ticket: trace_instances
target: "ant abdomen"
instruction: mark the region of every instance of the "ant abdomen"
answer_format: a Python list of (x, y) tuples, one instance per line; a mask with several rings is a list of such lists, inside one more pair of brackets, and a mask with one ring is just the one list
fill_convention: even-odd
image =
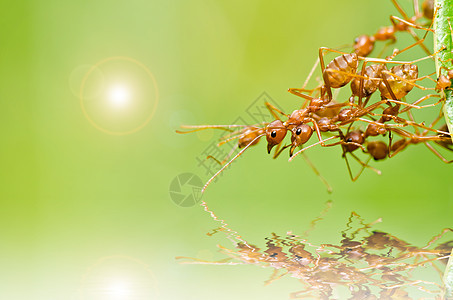
[(257, 128), (251, 127), (247, 127), (244, 132), (242, 136), (238, 139), (238, 147), (241, 148), (242, 148), (250, 144), (250, 146), (256, 145), (259, 141), (259, 139), (255, 139), (263, 132), (255, 129)]
[[(411, 91), (414, 86), (410, 81), (412, 81), (418, 78), (418, 69), (417, 65), (413, 64), (401, 64), (403, 65), (398, 65), (391, 68), (389, 73), (385, 72), (382, 72), (382, 77), (385, 78), (389, 86), (387, 87), (384, 81), (380, 82), (379, 88), (382, 98), (392, 99), (390, 89), (396, 97), (394, 100), (400, 99), (405, 96)], [(399, 79), (397, 78), (405, 79), (403, 80)]]
[(367, 150), (374, 160), (381, 160), (386, 158), (388, 154), (388, 148), (387, 144), (381, 141), (372, 141), (367, 144)]
[(344, 54), (333, 59), (327, 66), (323, 73), (324, 80), (329, 82), (330, 88), (339, 88), (344, 86), (350, 82), (353, 77), (351, 74), (355, 74), (357, 70), (358, 64), (358, 59), (357, 54), (353, 53), (349, 54)]
[[(365, 69), (363, 76), (370, 79), (363, 79), (363, 87), (361, 96), (366, 97), (370, 96), (378, 89), (382, 72), (382, 71), (386, 69), (384, 64), (375, 64), (367, 66)], [(351, 89), (353, 96), (359, 97), (360, 90), (360, 84), (361, 78), (355, 77), (351, 82)], [(357, 74), (362, 75), (360, 70)]]

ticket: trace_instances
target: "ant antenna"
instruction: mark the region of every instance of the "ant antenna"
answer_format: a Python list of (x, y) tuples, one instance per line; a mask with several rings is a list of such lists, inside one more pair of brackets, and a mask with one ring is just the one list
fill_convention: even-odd
[(266, 135), (267, 134), (262, 134), (258, 136), (249, 143), (235, 156), (227, 163), (217, 172), (211, 177), (203, 187), (201, 191), (202, 195), (206, 189), (213, 180), (226, 168), (236, 159), (241, 155), (243, 154), (245, 150), (247, 150), (250, 146), (254, 144), (254, 142), (258, 140), (260, 138)]

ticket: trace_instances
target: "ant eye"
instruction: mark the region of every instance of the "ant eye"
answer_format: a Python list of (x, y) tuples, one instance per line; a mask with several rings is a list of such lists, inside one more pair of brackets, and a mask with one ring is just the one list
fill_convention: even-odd
[(276, 131), (275, 130), (271, 132), (271, 137), (275, 138), (276, 136)]
[(349, 138), (345, 141), (349, 142), (352, 142), (352, 138)]
[(359, 42), (359, 38), (358, 37), (354, 39), (354, 43), (357, 44)]
[(301, 128), (299, 128), (296, 130), (296, 134), (299, 135), (300, 135), (302, 131)]

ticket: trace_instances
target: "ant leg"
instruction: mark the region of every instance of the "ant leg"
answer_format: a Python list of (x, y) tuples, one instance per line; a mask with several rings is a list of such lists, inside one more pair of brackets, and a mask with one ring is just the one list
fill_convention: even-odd
[[(351, 156), (356, 160), (364, 167), (368, 168), (375, 172), (379, 175), (381, 175), (381, 171), (375, 168), (368, 165), (368, 163), (371, 159), (371, 155), (370, 157), (367, 161), (366, 163), (362, 162), (354, 153), (350, 152)], [(357, 178), (354, 180), (352, 181), (354, 181), (358, 179), (358, 176), (360, 176), (360, 174), (358, 174)]]
[(346, 106), (350, 106), (350, 103), (346, 102), (342, 102), (344, 103), (334, 103), (332, 104), (330, 103), (322, 106), (322, 108), (330, 108), (328, 109), (337, 108), (341, 108)]
[[(431, 55), (431, 53), (429, 49), (425, 46), (424, 42), (429, 31), (426, 33), (425, 34), (421, 40), (412, 30), (408, 29), (407, 31), (411, 34), (416, 41), (416, 42), (412, 44), (401, 50), (399, 50), (395, 49), (391, 56), (387, 57), (388, 60), (391, 60), (396, 56), (416, 46), (416, 45), (420, 45), (420, 46), (427, 55)], [(428, 30), (428, 29), (421, 27), (424, 29)]]
[[(432, 21), (428, 29), (419, 25), (413, 23), (413, 19), (408, 17), (407, 15), (398, 3), (394, 0), (391, 0), (397, 9), (401, 14), (403, 16), (404, 20), (400, 18), (395, 16), (391, 16), (390, 18), (394, 28), (397, 28), (397, 21), (402, 23), (413, 28), (418, 29), (426, 30), (424, 37), (420, 40), (413, 30), (408, 28), (406, 31), (413, 36), (416, 41), (414, 44), (402, 50), (397, 52), (396, 54), (403, 52), (409, 49), (418, 44), (420, 44), (421, 48), (430, 56), (430, 51), (423, 43), (426, 38), (428, 32), (435, 32), (431, 29)], [(416, 4), (414, 1), (415, 19), (422, 17), (420, 16), (418, 9), (418, 0)], [(437, 13), (437, 8), (433, 17), (434, 19)]]
[(431, 81), (435, 84), (437, 84), (437, 81), (430, 76), (436, 75), (436, 72), (433, 72), (429, 74), (418, 78), (414, 80), (416, 81), (423, 80), (423, 79), (427, 79)]
[[(388, 71), (385, 70), (381, 72), (390, 76), (388, 77), (392, 77), (409, 84), (422, 90), (435, 90), (435, 88), (427, 88), (417, 84), (414, 82), (417, 81), (422, 80), (428, 78), (426, 77), (431, 75), (429, 75), (412, 80), (408, 80), (397, 75)], [(385, 81), (385, 76), (381, 78)]]
[(364, 83), (364, 77), (363, 79), (365, 72), (365, 68), (368, 61), (364, 61), (362, 65), (361, 74), (359, 75), (363, 76), (360, 78), (359, 89), (359, 95), (358, 106), (362, 108), (362, 94)]
[[(398, 99), (393, 92), (386, 78), (386, 76), (382, 76), (383, 82), (384, 80), (384, 85), (385, 85), (392, 98), (392, 99), (397, 100), (398, 100)], [(388, 74), (387, 73), (383, 71), (384, 74)]]
[(262, 137), (266, 135), (264, 134), (262, 134), (260, 135), (254, 139), (248, 144), (237, 154), (217, 172), (209, 179), (203, 187), (201, 191), (201, 193), (205, 193), (204, 192), (211, 182), (226, 168), (236, 159), (241, 155), (256, 141)]
[[(419, 106), (417, 105), (420, 103), (432, 97), (441, 98), (441, 96), (437, 94), (429, 94), (417, 100), (410, 105), (414, 105), (412, 106), (408, 106), (404, 108), (399, 112), (401, 113), (408, 112), (411, 108), (415, 108), (419, 109), (421, 108), (432, 107), (437, 105), (442, 102), (442, 99), (441, 99), (435, 103), (427, 105)], [(414, 107), (414, 106), (418, 106), (419, 107)]]
[(245, 264), (242, 262), (230, 262), (233, 258), (234, 257), (230, 257), (216, 261), (208, 261), (196, 258), (186, 257), (182, 256), (178, 256), (174, 258), (177, 260), (188, 260), (186, 261), (178, 262), (181, 264), (206, 264), (225, 265), (238, 265)]
[(403, 9), (396, 0), (391, 0), (393, 4), (398, 11), (405, 20), (409, 20), (409, 18), (405, 11)]
[(361, 169), (358, 174), (354, 177), (353, 177), (350, 165), (349, 164), (348, 158), (347, 157), (345, 152), (344, 155), (344, 156), (348, 171), (351, 181), (356, 181), (365, 168), (363, 165), (362, 165)]
[(229, 159), (238, 148), (238, 144), (236, 144), (230, 151), (227, 155), (224, 160), (220, 161), (211, 155), (207, 156), (207, 159), (212, 159), (218, 163), (221, 166)]
[[(406, 107), (406, 108), (401, 111), (401, 112), (405, 112), (411, 108), (415, 108), (420, 109), (425, 107), (429, 107), (434, 106), (441, 102), (442, 99), (437, 102), (433, 104), (422, 106), (417, 106), (416, 104), (423, 102), (423, 101), (432, 97), (441, 97), (438, 95), (431, 94), (423, 97), (416, 101), (412, 104), (409, 104), (410, 108)], [(388, 99), (388, 101), (393, 102), (397, 101), (401, 104), (406, 102), (399, 102), (397, 98), (393, 92), (386, 78), (386, 76), (383, 76), (382, 78), (386, 87), (392, 98), (392, 100)], [(401, 80), (414, 86), (416, 86), (424, 90), (431, 89), (429, 88), (425, 88), (405, 79), (395, 75), (395, 74), (385, 71), (382, 72), (385, 74), (393, 74), (389, 76), (395, 77)]]
[(361, 60), (369, 61), (373, 62), (386, 64), (390, 63), (395, 64), (412, 64), (429, 59), (432, 59), (435, 55), (444, 50), (445, 50), (446, 46), (442, 47), (437, 51), (426, 56), (421, 58), (409, 61), (390, 61), (386, 59), (377, 58), (357, 57)]
[(295, 95), (303, 98), (310, 101), (314, 99), (313, 97), (306, 95), (302, 93), (302, 92), (306, 91), (303, 89), (293, 88), (289, 88), (288, 91), (293, 94)]
[(400, 22), (406, 24), (406, 25), (416, 29), (419, 29), (424, 30), (428, 32), (435, 32), (434, 29), (428, 28), (412, 23), (414, 22), (407, 21), (409, 20), (408, 18), (405, 20), (400, 18), (396, 16), (390, 16), (390, 19), (393, 25), (396, 26), (399, 24), (396, 22)]
[(386, 43), (385, 44), (379, 53), (377, 57), (380, 58), (384, 55), (385, 52), (390, 45), (395, 44), (396, 41), (395, 40), (391, 40)]
[[(441, 108), (438, 115), (428, 127), (431, 128), (433, 128), (442, 118), (443, 120), (443, 109)], [(426, 129), (422, 134), (423, 136), (427, 134), (428, 129)], [(450, 134), (446, 132), (443, 132), (439, 134), (444, 134), (448, 136), (450, 135)]]
[(310, 228), (303, 232), (302, 236), (304, 237), (308, 237), (309, 233), (315, 229), (316, 223), (323, 219), (324, 216), (328, 213), (332, 206), (332, 202), (333, 201), (329, 200), (326, 202), (326, 206), (324, 210), (314, 219), (310, 222)]
[[(408, 118), (409, 118), (411, 122), (416, 123), (416, 122), (413, 116), (411, 111), (407, 111)], [(420, 133), (419, 128), (416, 126), (414, 126), (414, 130), (416, 135), (419, 135)]]
[(277, 112), (282, 115), (286, 117), (288, 117), (288, 115), (283, 112), (279, 109), (270, 103), (266, 101), (265, 104), (270, 113), (274, 116), (276, 120), (280, 120), (279, 116), (275, 113)]
[(340, 54), (350, 54), (350, 53), (334, 49), (326, 47), (321, 47), (319, 48), (320, 52), (325, 50), (326, 51), (327, 51)]
[(287, 270), (280, 273), (282, 274), (279, 274), (280, 270), (278, 269), (274, 269), (272, 274), (269, 279), (264, 282), (264, 285), (268, 285), (277, 280), (281, 278), (290, 272)]
[(421, 249), (426, 249), (439, 239), (442, 238), (445, 233), (449, 232), (453, 232), (453, 229), (449, 228), (446, 228), (442, 230), (442, 232), (438, 235), (435, 236), (427, 243), (428, 244)]
[(321, 67), (321, 73), (327, 90), (329, 102), (330, 101), (332, 100), (332, 93), (330, 85), (330, 83), (326, 74), (325, 73), (325, 65), (323, 57), (323, 50), (328, 49), (330, 48), (321, 47), (320, 49), (319, 47), (319, 59)]
[[(289, 162), (291, 161), (297, 156), (303, 152), (321, 143), (322, 142), (317, 142), (315, 143), (310, 145), (300, 150), (293, 154), (293, 156), (289, 158)], [(341, 136), (333, 136), (324, 140), (323, 142), (326, 142), (335, 138), (339, 138)], [(327, 147), (334, 146), (342, 143), (340, 142), (336, 142), (338, 143), (328, 144), (324, 145)]]
[(190, 133), (202, 130), (209, 129), (221, 129), (226, 131), (233, 132), (234, 130), (229, 129), (232, 128), (243, 128), (249, 126), (247, 125), (182, 125), (179, 127), (186, 129), (191, 129), (193, 130), (184, 131), (176, 130), (175, 129), (176, 133), (183, 134)]
[(367, 97), (363, 104), (363, 108), (365, 108), (369, 101), (371, 97), (371, 95)]
[[(362, 150), (362, 152), (366, 153), (366, 149), (361, 144), (353, 142), (349, 142), (341, 141), (340, 144), (343, 145), (352, 145), (356, 146)], [(329, 145), (325, 145), (328, 146), (332, 146), (335, 144), (331, 144)]]
[[(329, 81), (328, 81), (324, 75), (325, 75), (325, 65), (323, 57), (324, 55), (323, 51), (327, 51), (344, 55), (352, 54), (350, 53), (341, 51), (326, 47), (320, 47), (319, 50), (319, 58), (321, 66), (321, 71), (323, 76), (324, 82), (326, 86), (329, 97), (329, 100), (332, 100), (332, 93)], [(364, 57), (358, 56), (359, 59), (365, 59)]]
[(303, 157), (306, 162), (310, 167), (319, 179), (323, 182), (327, 189), (328, 194), (329, 193), (332, 193), (332, 188), (326, 180), (320, 173), (318, 170), (311, 161), (306, 155), (305, 153), (302, 153)]
[(416, 19), (418, 19), (422, 17), (423, 15), (420, 13), (418, 0), (414, 0), (413, 2), (414, 10), (414, 15)]
[(403, 144), (402, 145), (398, 145), (400, 146), (392, 152), (392, 139), (390, 134), (389, 137), (389, 148), (388, 157), (391, 158), (393, 157), (400, 152), (406, 148), (409, 144), (409, 140), (405, 140)]
[(221, 162), (213, 156), (209, 155), (205, 158), (208, 160), (208, 159), (212, 159), (220, 165), (220, 166), (223, 165), (223, 162)]
[(347, 157), (346, 152), (344, 152), (344, 156), (347, 167), (351, 181), (356, 181), (362, 173), (365, 168), (369, 168), (374, 171), (379, 175), (381, 175), (381, 172), (378, 170), (368, 165), (368, 163), (371, 158), (371, 156), (366, 163), (362, 162), (358, 157), (353, 154), (354, 153), (349, 152), (354, 159), (357, 160), (362, 167), (361, 168), (356, 176), (353, 176), (352, 173), (348, 158)]
[(320, 62), (319, 59), (316, 59), (315, 63), (312, 68), (309, 74), (304, 82), (303, 87), (302, 85), (302, 89), (306, 89), (305, 88), (308, 83), (308, 82), (311, 78), (319, 63)]
[(322, 147), (325, 147), (324, 141), (321, 135), (321, 132), (318, 125), (316, 120), (312, 118), (310, 118), (310, 121), (313, 123), (317, 136)]
[(432, 146), (427, 142), (424, 142), (425, 146), (430, 150), (445, 163), (448, 164), (453, 162), (453, 160), (448, 160), (444, 157)]

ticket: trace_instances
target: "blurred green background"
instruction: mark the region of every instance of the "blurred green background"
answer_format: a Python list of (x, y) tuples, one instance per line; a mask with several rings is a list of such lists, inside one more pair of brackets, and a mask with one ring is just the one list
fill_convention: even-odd
[[(216, 245), (232, 246), (222, 233), (210, 237), (205, 234), (218, 226), (200, 206), (180, 207), (169, 198), (169, 184), (177, 174), (192, 172), (205, 181), (209, 178), (196, 160), (211, 142), (216, 133), (177, 135), (174, 131), (182, 124), (228, 124), (238, 118), (264, 91), (287, 112), (300, 107), (301, 100), (287, 92), (288, 87), (300, 87), (317, 58), (318, 47), (337, 47), (350, 43), (360, 34), (373, 33), (381, 26), (390, 24), (389, 15), (398, 13), (389, 1), (210, 1), (204, 0), (182, 1), (5, 1), (1, 2), (0, 35), (1, 166), (0, 253), (0, 299), (286, 299), (289, 293), (303, 288), (296, 280), (288, 277), (263, 287), (271, 271), (250, 266), (178, 265), (176, 255), (210, 259), (222, 258), (216, 251)], [(340, 149), (311, 149), (309, 157), (334, 188), (333, 194), (327, 194), (324, 186), (301, 159), (288, 164), (285, 153), (280, 159), (271, 160), (262, 141), (247, 152), (209, 188), (203, 198), (215, 212), (251, 243), (261, 244), (270, 233), (303, 232), (324, 207), (326, 201), (333, 200), (333, 207), (311, 238), (314, 243), (338, 242), (350, 212), (355, 211), (370, 222), (382, 216), (383, 222), (377, 227), (416, 245), (422, 245), (443, 228), (453, 225), (453, 191), (450, 165), (445, 165), (422, 145), (411, 147), (393, 159), (372, 164), (383, 171), (381, 177), (367, 170), (357, 182), (350, 182)], [(87, 84), (82, 101), (91, 123), (81, 109), (80, 88), (83, 81)], [(131, 131), (142, 124), (143, 128), (132, 133), (120, 135), (107, 133)], [(413, 59), (424, 55), (417, 50), (408, 54)], [(123, 57), (98, 65), (94, 65), (110, 57)], [(412, 42), (401, 33), (401, 44)], [(401, 3), (410, 11), (411, 1)], [(130, 107), (123, 99), (132, 99)]]

